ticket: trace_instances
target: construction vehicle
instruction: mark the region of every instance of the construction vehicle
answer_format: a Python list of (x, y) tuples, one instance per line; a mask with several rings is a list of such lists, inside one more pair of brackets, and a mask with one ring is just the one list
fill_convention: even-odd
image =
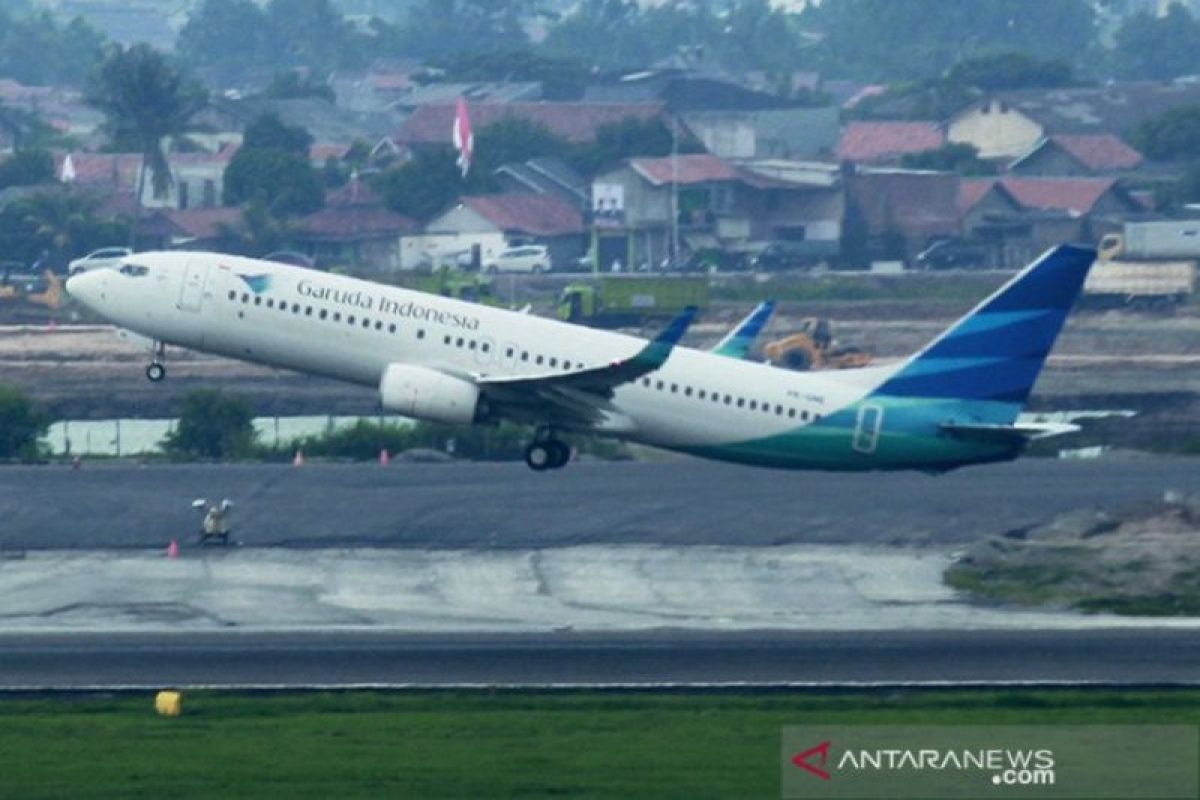
[(832, 329), (828, 320), (814, 317), (802, 320), (798, 332), (767, 344), (763, 348), (764, 355), (769, 363), (799, 371), (864, 367), (872, 361), (872, 355), (856, 347), (841, 346), (832, 338)]
[(1084, 284), (1082, 304), (1096, 307), (1169, 308), (1187, 300), (1195, 291), (1197, 263), (1200, 258), (1200, 220), (1126, 223), (1122, 233), (1105, 235), (1099, 244), (1097, 259)]
[(635, 275), (604, 275), (594, 282), (576, 283), (566, 286), (560, 295), (557, 312), (558, 318), (565, 321), (599, 327), (639, 326), (658, 319), (674, 317), (691, 305), (702, 309), (708, 305), (709, 286), (707, 277)]
[(400, 283), (406, 288), (455, 299), (496, 305), (491, 278), (485, 275), (447, 267), (441, 267), (427, 274), (413, 273), (405, 276)]
[(49, 269), (45, 270), (41, 275), (27, 273), (10, 268), (4, 271), (0, 281), (0, 301), (22, 302), (51, 309), (58, 309), (62, 304), (64, 296), (62, 279)]

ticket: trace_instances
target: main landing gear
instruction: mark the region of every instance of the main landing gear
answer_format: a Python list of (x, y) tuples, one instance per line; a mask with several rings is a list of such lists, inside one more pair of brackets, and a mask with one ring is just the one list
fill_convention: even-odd
[(552, 429), (545, 428), (538, 431), (533, 442), (527, 448), (525, 454), (525, 461), (530, 468), (538, 472), (562, 468), (571, 460), (571, 446), (557, 438)]
[(160, 342), (155, 342), (152, 351), (152, 360), (145, 370), (146, 377), (152, 382), (156, 383), (162, 381), (166, 375), (166, 369), (162, 362), (165, 356), (165, 345)]

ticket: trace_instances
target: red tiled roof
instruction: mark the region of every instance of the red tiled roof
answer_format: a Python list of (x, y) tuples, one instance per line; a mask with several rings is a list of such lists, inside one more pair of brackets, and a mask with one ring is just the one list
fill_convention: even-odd
[(946, 143), (945, 133), (936, 122), (897, 122), (893, 121), (877, 122), (860, 121), (850, 123), (845, 130), (837, 147), (837, 158), (844, 161), (869, 162), (896, 160), (903, 155), (937, 149)]
[(999, 179), (1002, 186), (1022, 205), (1028, 208), (1044, 210), (1058, 210), (1080, 215), (1089, 213), (1098, 201), (1115, 186), (1116, 180), (1109, 178), (1020, 178), (1011, 176)]
[[(645, 120), (662, 116), (663, 105), (655, 103), (630, 104), (610, 103), (569, 103), (545, 102), (536, 103), (474, 104), (469, 109), (473, 129), (477, 135), (481, 129), (509, 118), (525, 120), (541, 125), (557, 136), (575, 143), (593, 142), (597, 128), (631, 118)], [(450, 144), (456, 105), (452, 104), (435, 104), (418, 107), (401, 128), (394, 140), (400, 144)]]
[(1088, 169), (1094, 172), (1134, 169), (1144, 161), (1142, 155), (1114, 134), (1077, 135), (1060, 134), (1050, 137), (1051, 141), (1060, 146), (1074, 157)]
[(519, 232), (535, 236), (556, 236), (580, 233), (584, 230), (582, 212), (556, 195), (514, 194), (467, 196), (461, 198), (461, 203), (470, 208), (505, 232)]
[[(142, 155), (135, 153), (113, 154), (102, 153), (70, 152), (76, 184), (85, 185), (105, 184), (109, 186), (135, 188), (142, 163)], [(67, 153), (56, 153), (55, 158), (55, 175), (61, 177), (63, 166)]]
[(323, 165), (330, 159), (339, 160), (345, 156), (349, 148), (347, 145), (331, 144), (315, 144), (310, 149), (309, 154), (309, 158), (312, 163), (319, 165)]
[(219, 237), (222, 225), (236, 226), (242, 218), (242, 209), (235, 207), (218, 207), (216, 208), (177, 210), (167, 210), (162, 213), (182, 234), (199, 239), (209, 239)]
[(739, 180), (742, 176), (736, 169), (718, 157), (710, 154), (688, 154), (674, 157), (632, 159), (630, 163), (633, 169), (654, 185), (669, 185), (676, 181), (680, 185)]
[(323, 239), (356, 240), (404, 235), (416, 231), (419, 225), (412, 219), (379, 206), (341, 205), (328, 207), (302, 218), (297, 225), (297, 231), (304, 236)]
[(346, 185), (328, 193), (326, 197), (326, 207), (351, 206), (384, 206), (384, 200), (378, 193), (367, 184), (360, 180), (351, 180)]

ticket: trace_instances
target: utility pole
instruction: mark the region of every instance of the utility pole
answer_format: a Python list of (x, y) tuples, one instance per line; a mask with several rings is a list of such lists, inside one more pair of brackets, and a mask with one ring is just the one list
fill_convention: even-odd
[(673, 265), (678, 258), (680, 247), (679, 217), (680, 213), (679, 200), (678, 138), (677, 119), (672, 115), (671, 122), (672, 145), (671, 162), (672, 179), (671, 184), (671, 247), (669, 263)]

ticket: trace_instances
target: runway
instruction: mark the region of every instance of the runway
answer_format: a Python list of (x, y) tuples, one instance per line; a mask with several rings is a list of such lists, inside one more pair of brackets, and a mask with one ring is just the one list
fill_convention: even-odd
[(0, 496), (0, 551), (163, 547), (171, 538), (191, 539), (200, 523), (190, 504), (196, 497), (229, 498), (237, 504), (233, 521), (237, 537), (254, 547), (539, 548), (594, 544), (729, 545), (840, 544), (955, 544), (1042, 522), (1061, 512), (1093, 507), (1114, 510), (1162, 498), (1164, 490), (1200, 495), (1200, 463), (1196, 459), (1129, 456), (1082, 462), (1027, 458), (1007, 464), (970, 468), (939, 476), (912, 473), (846, 474), (771, 471), (683, 459), (659, 463), (577, 463), (555, 473), (535, 474), (519, 464), (327, 464), (295, 468), (289, 465), (87, 465), (78, 471), (62, 466), (0, 468), (5, 490)]
[(172, 635), (0, 636), (0, 689), (7, 691), (153, 689), (167, 687), (282, 688), (591, 687), (854, 687), (974, 685), (1200, 685), (1200, 635), (1189, 631), (1121, 630), (1045, 632), (918, 631), (853, 633), (669, 633), (602, 635), (550, 634), (514, 636), (420, 636), (367, 633), (249, 635), (234, 633)]

